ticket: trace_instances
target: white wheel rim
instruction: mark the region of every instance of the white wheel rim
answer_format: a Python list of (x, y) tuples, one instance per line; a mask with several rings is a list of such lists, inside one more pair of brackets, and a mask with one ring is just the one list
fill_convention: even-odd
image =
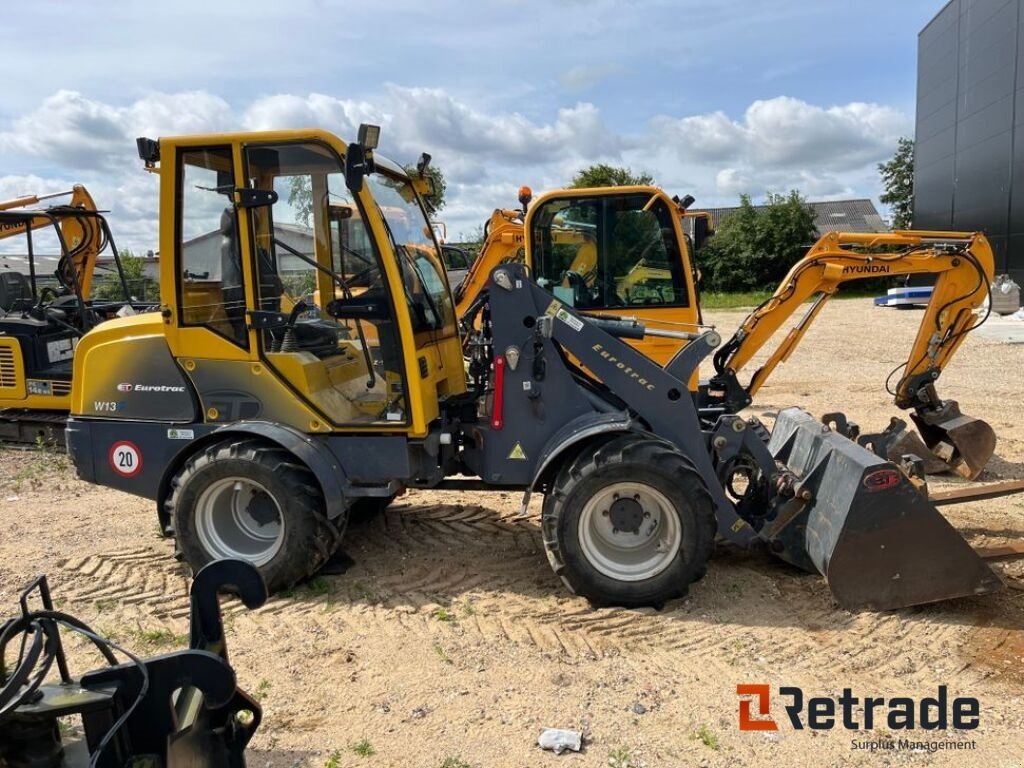
[[(283, 514), (277, 501), (262, 484), (248, 478), (224, 478), (213, 483), (202, 492), (196, 503), (196, 531), (203, 548), (214, 558), (234, 558), (246, 560), (257, 566), (264, 565), (276, 556), (283, 542), (285, 526)], [(272, 519), (267, 519), (268, 512)]]
[[(606, 486), (586, 502), (579, 518), (578, 533), (583, 554), (594, 568), (607, 577), (620, 581), (633, 582), (653, 578), (665, 570), (677, 556), (682, 542), (682, 526), (674, 507), (665, 495), (656, 489), (643, 483), (623, 482)], [(640, 509), (641, 521), (634, 529), (619, 529), (614, 521), (622, 522), (621, 516), (612, 514), (614, 503), (624, 500), (634, 509)]]

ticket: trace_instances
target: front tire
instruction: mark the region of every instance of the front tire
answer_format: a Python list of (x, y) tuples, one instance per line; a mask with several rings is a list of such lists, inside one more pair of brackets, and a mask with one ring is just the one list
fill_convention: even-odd
[(543, 503), (542, 523), (549, 562), (568, 588), (596, 605), (657, 606), (685, 594), (689, 584), (703, 578), (713, 547), (716, 524), (713, 506), (704, 483), (692, 464), (670, 444), (644, 435), (632, 434), (615, 438), (591, 451), (586, 451), (561, 469)]
[(257, 567), (271, 593), (286, 588), (316, 572), (337, 548), (344, 519), (337, 524), (326, 519), (321, 491), (313, 474), (290, 453), (274, 445), (255, 439), (241, 438), (218, 443), (201, 450), (189, 460), (174, 478), (168, 502), (179, 549), (194, 572), (209, 562), (224, 558), (244, 559)]

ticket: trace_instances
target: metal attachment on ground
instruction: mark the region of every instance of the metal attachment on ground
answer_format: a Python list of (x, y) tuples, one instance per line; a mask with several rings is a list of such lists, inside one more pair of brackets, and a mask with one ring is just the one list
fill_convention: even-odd
[[(12, 674), (0, 679), (0, 766), (52, 765), (70, 768), (114, 768), (144, 761), (170, 768), (223, 765), (239, 768), (245, 765), (244, 750), (261, 722), (261, 706), (237, 686), (235, 673), (227, 661), (217, 594), (222, 588), (237, 593), (249, 608), (263, 605), (267, 593), (256, 567), (241, 561), (215, 561), (198, 573), (192, 588), (192, 622), (189, 648), (146, 659), (135, 657), (72, 616), (54, 609), (45, 577), (39, 577), (22, 593), (21, 615), (0, 625), (0, 660), (10, 644), (20, 642), (22, 649)], [(100, 651), (110, 666), (72, 678), (61, 645), (61, 631), (80, 633)], [(54, 662), (60, 673), (59, 681), (45, 682)], [(29, 603), (37, 594), (42, 609), (29, 609)], [(115, 651), (129, 658), (119, 663)]]

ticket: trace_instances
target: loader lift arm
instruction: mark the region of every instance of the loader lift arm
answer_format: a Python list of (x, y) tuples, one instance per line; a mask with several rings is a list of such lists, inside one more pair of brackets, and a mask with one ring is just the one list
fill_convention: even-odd
[[(955, 401), (941, 401), (933, 386), (951, 357), (978, 323), (973, 314), (988, 296), (994, 272), (994, 260), (990, 244), (982, 233), (927, 231), (895, 231), (884, 235), (834, 232), (824, 235), (790, 271), (771, 297), (754, 309), (714, 357), (715, 374), (709, 389), (712, 399), (731, 413), (746, 407), (777, 365), (789, 357), (821, 310), (844, 282), (875, 277), (920, 274), (937, 274), (933, 291), (906, 362), (893, 371), (885, 385), (899, 408), (914, 410), (913, 417), (930, 449), (952, 465), (967, 464), (961, 472), (975, 478), (994, 449), (995, 438), (987, 424), (961, 416)], [(745, 385), (737, 377), (758, 351), (762, 349), (798, 308), (816, 295), (808, 310)], [(961, 430), (958, 436), (950, 430), (954, 419)], [(890, 380), (899, 372), (896, 386), (890, 388)]]

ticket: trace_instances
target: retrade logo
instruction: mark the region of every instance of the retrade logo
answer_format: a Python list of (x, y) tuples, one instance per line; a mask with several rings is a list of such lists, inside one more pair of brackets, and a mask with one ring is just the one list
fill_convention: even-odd
[[(770, 717), (770, 686), (763, 684), (738, 684), (735, 689), (738, 696), (753, 696), (755, 699), (741, 698), (739, 702), (739, 726), (741, 731), (778, 731), (777, 723)], [(756, 700), (759, 719), (752, 717), (752, 706)]]
[[(800, 687), (781, 686), (777, 693), (783, 700), (784, 719), (796, 730), (832, 730), (838, 728), (851, 731), (871, 731), (882, 726), (893, 731), (933, 731), (954, 729), (963, 731), (977, 729), (980, 724), (980, 701), (973, 697), (949, 697), (947, 686), (939, 685), (935, 695), (917, 699), (909, 697), (855, 696), (851, 688), (844, 688), (839, 696), (808, 697)], [(735, 689), (739, 699), (738, 717), (740, 731), (774, 731), (780, 728), (771, 715), (771, 688), (765, 684), (738, 684)]]

